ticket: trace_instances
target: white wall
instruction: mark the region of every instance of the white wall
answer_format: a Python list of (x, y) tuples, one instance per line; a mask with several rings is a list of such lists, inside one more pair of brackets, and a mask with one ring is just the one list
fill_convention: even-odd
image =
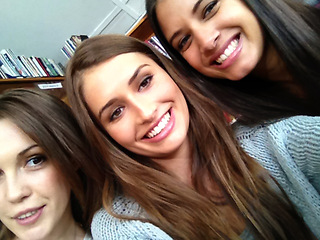
[(13, 50), (17, 55), (36, 56), (51, 58), (58, 62), (65, 64), (67, 60), (60, 50), (64, 46), (64, 41), (74, 34), (82, 34), (92, 36), (100, 34), (115, 33), (125, 34), (134, 26), (145, 13), (144, 0), (0, 0), (0, 14), (1, 18), (0, 29), (0, 49), (9, 48)]

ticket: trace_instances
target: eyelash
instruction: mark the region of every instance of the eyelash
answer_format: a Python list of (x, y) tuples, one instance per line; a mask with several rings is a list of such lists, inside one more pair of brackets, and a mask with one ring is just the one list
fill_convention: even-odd
[(211, 2), (204, 8), (203, 15), (202, 14), (203, 18), (204, 20), (212, 11), (216, 6), (218, 2), (218, 0), (216, 0)]
[(190, 35), (186, 35), (188, 36), (184, 36), (179, 42), (178, 45), (178, 49), (179, 51), (183, 51), (184, 46), (188, 43), (188, 39), (189, 40), (191, 36)]
[[(141, 83), (139, 85), (138, 91), (140, 92), (141, 90), (149, 86), (153, 78), (153, 75), (150, 75), (146, 76), (146, 77), (142, 79)], [(147, 83), (147, 85), (143, 86), (142, 86), (146, 81)]]
[[(26, 167), (36, 168), (37, 167), (40, 165), (41, 165), (47, 160), (46, 156), (42, 155), (38, 155), (34, 156), (30, 158), (26, 161)], [(30, 167), (29, 163), (30, 163), (33, 162), (33, 163)], [(34, 163), (35, 161), (39, 161), (35, 163)]]
[[(153, 78), (153, 75), (149, 75), (144, 78), (143, 78), (138, 87), (138, 92), (140, 92), (141, 91), (149, 86)], [(115, 120), (120, 117), (124, 109), (124, 107), (117, 107), (112, 113), (110, 117), (110, 122), (111, 122)]]

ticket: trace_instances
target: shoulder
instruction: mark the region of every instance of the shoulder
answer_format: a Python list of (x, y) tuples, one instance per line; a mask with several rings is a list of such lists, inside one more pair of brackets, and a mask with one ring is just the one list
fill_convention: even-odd
[(257, 143), (266, 143), (262, 141), (269, 141), (276, 140), (274, 143), (276, 144), (285, 141), (304, 143), (307, 138), (310, 141), (314, 141), (315, 145), (320, 139), (320, 117), (302, 116), (293, 116), (293, 117), (266, 122), (265, 123), (252, 126), (246, 126), (238, 124), (234, 127), (236, 137), (240, 144), (245, 144), (254, 140), (256, 144)]
[(289, 118), (283, 119), (249, 127), (239, 125), (235, 127), (236, 138), (247, 153), (253, 157), (268, 170), (277, 174), (277, 169), (284, 171), (295, 169), (302, 173), (312, 182), (316, 184), (319, 180), (320, 172), (320, 117), (302, 116), (294, 116)]
[(91, 226), (91, 230), (93, 238), (94, 239), (124, 240), (129, 239), (154, 239), (171, 240), (172, 238), (159, 228), (152, 224), (151, 223), (142, 221), (144, 219), (146, 219), (146, 215), (139, 205), (133, 200), (122, 197), (117, 197), (114, 202), (113, 207), (114, 212), (120, 215), (129, 217), (133, 217), (141, 219), (141, 220), (129, 220), (117, 218), (108, 213), (105, 209), (101, 208), (100, 210), (95, 213)]

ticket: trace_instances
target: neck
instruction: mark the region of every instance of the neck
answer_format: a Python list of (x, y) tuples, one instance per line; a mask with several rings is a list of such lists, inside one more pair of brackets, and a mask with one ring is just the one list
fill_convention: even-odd
[(165, 159), (153, 159), (153, 161), (157, 162), (157, 163), (169, 172), (174, 175), (181, 181), (186, 184), (190, 186), (192, 186), (191, 168), (192, 162), (192, 152), (190, 146), (189, 140), (183, 143), (179, 150), (171, 154)]

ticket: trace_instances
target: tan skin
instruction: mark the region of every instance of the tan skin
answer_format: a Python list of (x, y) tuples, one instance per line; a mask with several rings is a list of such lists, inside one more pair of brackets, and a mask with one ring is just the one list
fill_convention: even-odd
[[(292, 81), (292, 77), (281, 58), (273, 46), (265, 42), (263, 31), (257, 19), (242, 1), (238, 0), (204, 0), (200, 1), (194, 0), (179, 0), (175, 1), (167, 0), (159, 0), (156, 10), (158, 21), (165, 37), (178, 52), (188, 61), (190, 65), (203, 74), (213, 78), (217, 77), (235, 81), (241, 80), (245, 76), (250, 73), (274, 81)], [(220, 64), (211, 64), (213, 59), (217, 59), (224, 51), (228, 44), (235, 36), (239, 36), (239, 43), (238, 48), (233, 56), (228, 57), (229, 65), (222, 68)]]

